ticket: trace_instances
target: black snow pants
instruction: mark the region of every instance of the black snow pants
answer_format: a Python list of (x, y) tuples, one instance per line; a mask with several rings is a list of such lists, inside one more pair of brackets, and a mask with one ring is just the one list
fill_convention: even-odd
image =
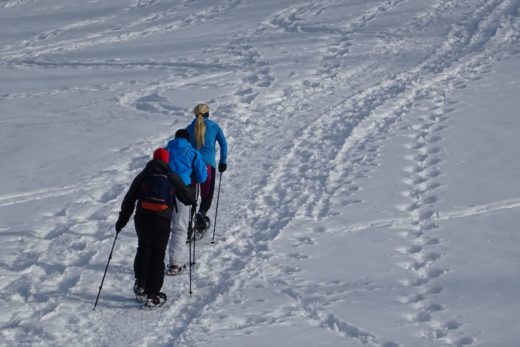
[(171, 222), (164, 218), (153, 215), (136, 214), (134, 219), (138, 240), (138, 246), (134, 262), (134, 271), (136, 279), (141, 285), (144, 284), (146, 294), (158, 294), (162, 287), (164, 280), (164, 273), (165, 269), (164, 260), (167, 245), (170, 234)]

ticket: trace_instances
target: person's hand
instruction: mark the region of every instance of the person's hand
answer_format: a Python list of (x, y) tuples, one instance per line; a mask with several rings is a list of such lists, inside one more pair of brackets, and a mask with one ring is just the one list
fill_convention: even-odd
[(124, 225), (120, 220), (118, 220), (115, 225), (116, 234), (117, 234), (123, 229)]
[(218, 167), (218, 171), (222, 173), (223, 172), (225, 172), (227, 168), (227, 164), (225, 163), (219, 163)]

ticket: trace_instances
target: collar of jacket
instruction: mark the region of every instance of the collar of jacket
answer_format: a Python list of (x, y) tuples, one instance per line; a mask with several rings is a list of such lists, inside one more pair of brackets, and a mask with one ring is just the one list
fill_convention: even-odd
[(163, 171), (168, 171), (169, 168), (169, 164), (168, 163), (164, 163), (162, 160), (158, 159), (153, 159), (149, 161), (146, 166), (147, 169), (159, 169)]

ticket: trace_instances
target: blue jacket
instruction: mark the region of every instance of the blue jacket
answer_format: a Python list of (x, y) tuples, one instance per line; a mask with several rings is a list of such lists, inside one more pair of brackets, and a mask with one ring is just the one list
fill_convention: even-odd
[(169, 141), (166, 147), (170, 155), (169, 164), (170, 168), (181, 177), (186, 186), (192, 184), (192, 174), (193, 172), (196, 183), (204, 183), (207, 178), (207, 173), (206, 166), (199, 151), (193, 148), (187, 140), (183, 138), (179, 138)]
[[(215, 168), (216, 168), (216, 150), (215, 143), (218, 142), (220, 149), (220, 163), (226, 163), (227, 157), (227, 143), (226, 139), (222, 130), (217, 123), (206, 117), (204, 119), (206, 126), (205, 143), (199, 150), (202, 155), (203, 160), (208, 164)], [(194, 132), (196, 117), (189, 126), (188, 124), (187, 129), (190, 135), (190, 141), (193, 147), (196, 148), (196, 144)]]

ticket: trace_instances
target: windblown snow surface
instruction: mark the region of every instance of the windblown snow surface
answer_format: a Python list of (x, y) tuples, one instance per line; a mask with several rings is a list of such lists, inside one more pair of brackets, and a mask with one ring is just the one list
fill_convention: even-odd
[[(520, 132), (520, 0), (178, 0), (1, 0), (0, 5), (0, 173), (0, 346), (477, 346), (520, 346)], [(115, 235), (113, 227), (123, 197), (132, 180), (150, 158), (152, 153), (192, 120), (191, 109), (199, 102), (209, 103), (211, 115), (223, 127), (229, 142), (228, 170), (222, 175), (215, 244), (208, 237), (197, 245), (192, 297), (188, 296), (189, 276), (167, 277), (163, 289), (170, 299), (157, 311), (143, 311), (132, 292), (136, 235), (131, 222), (118, 237), (97, 308), (93, 307)], [(214, 219), (216, 198), (209, 215)]]

